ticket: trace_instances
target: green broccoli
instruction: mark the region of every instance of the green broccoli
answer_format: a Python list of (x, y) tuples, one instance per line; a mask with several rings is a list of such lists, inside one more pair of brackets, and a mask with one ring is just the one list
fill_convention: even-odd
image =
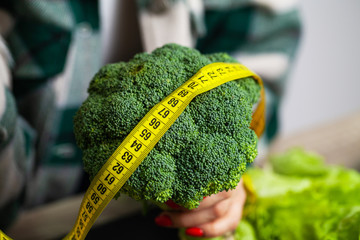
[[(149, 200), (160, 203), (171, 199), (177, 204), (189, 209), (196, 208), (204, 197), (221, 191), (235, 188), (246, 168), (247, 164), (253, 161), (257, 154), (257, 136), (249, 127), (252, 117), (252, 107), (258, 100), (260, 96), (260, 86), (251, 77), (226, 83), (210, 91), (195, 97), (189, 105), (151, 151), (120, 191), (137, 200)], [(74, 126), (77, 143), (83, 152), (83, 159), (85, 171), (93, 178), (110, 156), (130, 132), (152, 107), (163, 99), (186, 81), (205, 65), (215, 62), (236, 62), (233, 58), (224, 53), (203, 55), (196, 50), (174, 44), (168, 44), (149, 53), (142, 53), (135, 55), (133, 59), (128, 62), (121, 62), (104, 66), (93, 78), (88, 89), (89, 95), (78, 111), (74, 119)]]

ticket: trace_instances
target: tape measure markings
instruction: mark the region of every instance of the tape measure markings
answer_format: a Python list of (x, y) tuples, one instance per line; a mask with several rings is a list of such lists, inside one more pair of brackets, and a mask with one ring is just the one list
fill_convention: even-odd
[[(63, 239), (68, 239), (83, 240), (96, 219), (105, 207), (117, 193), (151, 150), (182, 112), (194, 97), (226, 82), (233, 80), (252, 76), (262, 86), (261, 79), (244, 66), (234, 63), (213, 63), (204, 67), (192, 77), (151, 109), (140, 121), (110, 157), (94, 178), (86, 192), (80, 207), (78, 217), (72, 231)], [(261, 112), (256, 115), (262, 123), (263, 113)]]

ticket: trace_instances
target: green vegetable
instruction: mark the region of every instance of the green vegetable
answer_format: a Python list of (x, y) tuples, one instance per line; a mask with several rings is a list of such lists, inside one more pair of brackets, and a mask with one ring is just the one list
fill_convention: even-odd
[(359, 172), (339, 166), (325, 165), (321, 156), (304, 150), (300, 148), (294, 148), (285, 153), (272, 156), (270, 160), (272, 169), (261, 169), (255, 168), (251, 169), (246, 173), (250, 176), (256, 196), (249, 197), (244, 210), (244, 219), (251, 224), (258, 240), (267, 240), (271, 239), (284, 240), (290, 239), (295, 240), (328, 240), (332, 239), (343, 240), (360, 240), (360, 176)]
[[(155, 147), (125, 184), (120, 191), (138, 200), (149, 200), (161, 203), (171, 199), (177, 204), (189, 209), (196, 208), (204, 197), (221, 191), (235, 188), (246, 168), (247, 164), (253, 161), (257, 154), (257, 138), (253, 130), (249, 129), (253, 105), (258, 101), (260, 93), (260, 86), (251, 78), (245, 78), (240, 80), (229, 82), (196, 97), (159, 141)], [(98, 72), (92, 80), (88, 89), (89, 95), (77, 113), (74, 120), (75, 133), (78, 145), (83, 151), (83, 160), (85, 168), (92, 178), (129, 133), (150, 109), (191, 77), (202, 67), (213, 62), (236, 62), (233, 58), (223, 53), (208, 55), (202, 55), (196, 50), (172, 44), (157, 49), (150, 54), (146, 53), (137, 54), (130, 62), (122, 62), (105, 66)]]
[(273, 171), (282, 175), (297, 176), (310, 176), (308, 177), (315, 176), (323, 176), (326, 172), (327, 168), (324, 164), (323, 159), (318, 155), (314, 153), (303, 151), (303, 149), (298, 148), (294, 148), (289, 151), (281, 154), (270, 156), (270, 160), (272, 164), (272, 168), (275, 170)]

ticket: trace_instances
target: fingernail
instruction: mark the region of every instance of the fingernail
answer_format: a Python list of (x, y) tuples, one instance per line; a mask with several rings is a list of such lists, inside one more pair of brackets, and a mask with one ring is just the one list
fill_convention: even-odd
[(185, 232), (186, 234), (187, 235), (197, 237), (202, 237), (203, 235), (203, 230), (199, 228), (195, 227), (191, 227), (193, 228), (187, 228)]
[(174, 209), (177, 209), (182, 208), (174, 202), (170, 199), (171, 200), (166, 201), (165, 204)]
[(205, 196), (202, 198), (205, 199), (207, 197)]
[(155, 218), (155, 223), (160, 226), (167, 227), (172, 225), (172, 222), (170, 218), (166, 215), (161, 215)]

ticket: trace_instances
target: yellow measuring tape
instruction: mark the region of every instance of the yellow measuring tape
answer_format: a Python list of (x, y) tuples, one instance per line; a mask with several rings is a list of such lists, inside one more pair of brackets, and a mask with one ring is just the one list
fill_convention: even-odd
[(212, 63), (202, 68), (192, 77), (163, 100), (152, 108), (130, 133), (107, 161), (92, 181), (83, 198), (75, 225), (71, 231), (64, 239), (67, 240), (80, 240), (84, 239), (94, 222), (106, 206), (113, 198), (151, 150), (195, 96), (212, 89), (226, 82), (247, 77), (252, 77), (259, 83), (262, 88), (260, 101), (253, 115), (251, 126), (259, 137), (262, 133), (265, 126), (265, 98), (263, 86), (261, 79), (255, 74), (243, 65), (236, 63)]
[(0, 230), (0, 240), (11, 240), (13, 239), (9, 237), (4, 233)]

